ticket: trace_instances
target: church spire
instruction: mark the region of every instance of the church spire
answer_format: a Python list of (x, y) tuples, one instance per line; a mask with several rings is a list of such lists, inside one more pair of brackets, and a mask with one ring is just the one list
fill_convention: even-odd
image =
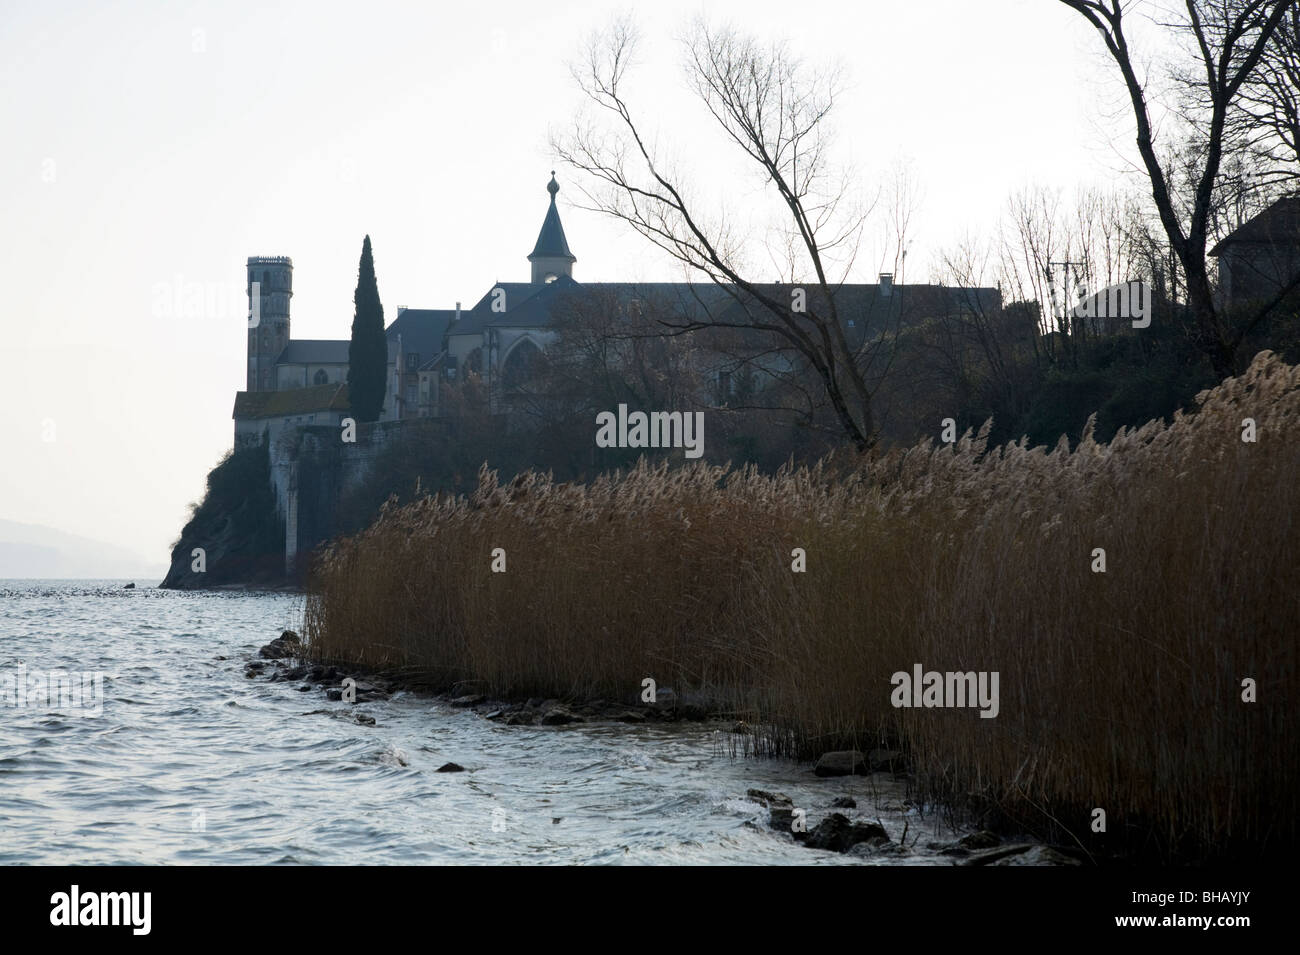
[(572, 266), (576, 259), (570, 251), (555, 201), (559, 186), (552, 169), (551, 179), (546, 188), (550, 195), (550, 204), (533, 251), (528, 257), (532, 267), (532, 283), (541, 283), (553, 281), (560, 276), (572, 277)]

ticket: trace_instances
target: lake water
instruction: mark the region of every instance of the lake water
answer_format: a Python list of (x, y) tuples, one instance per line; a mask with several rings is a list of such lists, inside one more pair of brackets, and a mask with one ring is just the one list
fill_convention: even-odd
[[(143, 582), (130, 591), (123, 581), (0, 581), (0, 863), (78, 864), (693, 863), (910, 864), (952, 861), (925, 849), (926, 841), (956, 838), (935, 816), (904, 807), (902, 786), (884, 775), (822, 781), (804, 763), (731, 757), (727, 728), (719, 725), (508, 727), (411, 693), (357, 706), (327, 701), (320, 689), (244, 677), (245, 663), (283, 629), (300, 629), (303, 598), (296, 595), (159, 591)], [(907, 824), (920, 842), (910, 855), (867, 858), (808, 849), (766, 826), (768, 811), (745, 796), (750, 787), (786, 792), (815, 824), (836, 796), (853, 795), (860, 809), (847, 815), (880, 820), (896, 842)], [(86, 693), (51, 707), (34, 689), (48, 685), (50, 670), (85, 679)], [(469, 771), (441, 774), (434, 770), (452, 760)], [(356, 712), (373, 716), (376, 726), (358, 725)], [(30, 691), (20, 707), (19, 673)]]

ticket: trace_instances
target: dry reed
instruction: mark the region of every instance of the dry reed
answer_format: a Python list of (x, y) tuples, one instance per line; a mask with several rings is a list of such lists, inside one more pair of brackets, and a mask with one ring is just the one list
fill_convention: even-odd
[[(1284, 845), (1295, 842), (1298, 779), (1293, 724), (1300, 589), (1297, 585), (1300, 371), (1264, 351), (1244, 374), (1200, 395), (1197, 413), (1121, 432), (1106, 446), (1086, 435), (1076, 448), (985, 447), (984, 432), (944, 447), (926, 443), (845, 465), (831, 462), (766, 476), (749, 469), (645, 464), (577, 487), (529, 473), (502, 487), (486, 468), (475, 493), (386, 509), (371, 528), (326, 550), (313, 571), (305, 629), (316, 657), (420, 674), (433, 687), (471, 686), (497, 695), (637, 699), (644, 677), (706, 696), (761, 726), (757, 749), (807, 758), (832, 747), (902, 742), (922, 788), (952, 805), (994, 805), (1019, 824), (1077, 841), (1096, 853), (1119, 847), (1163, 855)], [(894, 709), (890, 676), (917, 663), (938, 671), (998, 671), (1001, 713), (983, 720), (976, 709)], [(1090, 832), (1091, 809), (1106, 809), (1109, 837)], [(791, 573), (791, 550), (806, 549), (807, 573)], [(1258, 683), (1258, 703), (1242, 702), (1244, 678)], [(507, 554), (507, 572), (491, 573), (491, 551)], [(1092, 572), (1093, 548), (1105, 548), (1106, 572)], [(1255, 419), (1258, 441), (1242, 441), (1242, 421)]]

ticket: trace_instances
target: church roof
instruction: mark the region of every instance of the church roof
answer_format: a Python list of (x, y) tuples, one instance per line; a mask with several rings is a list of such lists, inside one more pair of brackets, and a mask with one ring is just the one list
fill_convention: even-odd
[(348, 364), (350, 341), (346, 340), (291, 340), (286, 346), (277, 359), (276, 364)]
[(232, 418), (253, 419), (297, 415), (326, 411), (345, 411), (350, 409), (347, 383), (334, 383), (319, 386), (281, 391), (237, 392)]
[(396, 344), (397, 336), (401, 336), (403, 352), (407, 354), (416, 353), (423, 359), (431, 358), (443, 350), (443, 338), (449, 326), (454, 322), (456, 314), (455, 310), (411, 309), (402, 310), (385, 332), (391, 347)]
[(573, 262), (577, 260), (570, 251), (557, 208), (555, 197), (559, 187), (552, 172), (552, 178), (547, 188), (551, 195), (550, 204), (534, 249), (528, 257), (530, 261), (536, 258), (561, 258)]
[(1219, 256), (1223, 247), (1233, 243), (1248, 243), (1300, 245), (1300, 196), (1280, 199), (1236, 229), (1217, 244), (1208, 254)]
[[(639, 306), (674, 321), (710, 318), (728, 323), (747, 324), (747, 312), (754, 312), (757, 303), (743, 304), (748, 296), (709, 282), (602, 282), (580, 283), (564, 275), (549, 283), (496, 283), (448, 334), (480, 336), (488, 327), (548, 327), (566, 307)], [(833, 292), (840, 319), (860, 336), (899, 320), (907, 323), (950, 315), (962, 311), (982, 312), (998, 308), (1002, 296), (996, 288), (969, 288), (932, 285), (890, 285), (889, 294), (878, 284), (843, 284)], [(820, 311), (824, 306), (822, 293), (815, 284), (802, 285), (764, 283), (754, 286), (758, 292), (788, 303), (793, 287), (807, 288), (807, 307)], [(492, 311), (492, 303), (502, 298), (493, 293), (500, 288), (504, 293), (505, 311)], [(770, 321), (760, 308), (756, 313), (760, 321)]]

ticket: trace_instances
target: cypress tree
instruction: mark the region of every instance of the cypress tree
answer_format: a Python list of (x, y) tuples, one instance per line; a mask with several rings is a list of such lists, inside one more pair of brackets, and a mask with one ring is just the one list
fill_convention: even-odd
[(377, 287), (370, 237), (366, 234), (360, 260), (358, 282), (354, 296), (355, 308), (349, 350), (349, 369), (347, 378), (352, 416), (359, 422), (377, 421), (383, 408), (386, 389), (387, 347), (382, 306)]

